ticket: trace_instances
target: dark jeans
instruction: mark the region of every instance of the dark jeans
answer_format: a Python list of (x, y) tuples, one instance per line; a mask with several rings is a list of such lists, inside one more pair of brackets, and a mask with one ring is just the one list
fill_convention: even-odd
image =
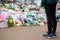
[(56, 15), (56, 4), (49, 4), (45, 3), (45, 9), (47, 18), (48, 24), (48, 33), (51, 34), (51, 32), (56, 33), (56, 31), (57, 23), (55, 13)]

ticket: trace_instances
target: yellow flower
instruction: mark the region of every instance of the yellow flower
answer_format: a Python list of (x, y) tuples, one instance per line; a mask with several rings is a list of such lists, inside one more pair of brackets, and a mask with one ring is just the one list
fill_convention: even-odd
[(9, 23), (12, 23), (13, 21), (14, 20), (9, 20)]

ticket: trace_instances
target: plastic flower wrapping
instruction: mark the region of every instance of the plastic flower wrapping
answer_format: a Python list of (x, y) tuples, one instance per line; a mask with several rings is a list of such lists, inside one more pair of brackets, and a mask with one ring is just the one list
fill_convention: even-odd
[(43, 14), (36, 10), (40, 8), (39, 7), (35, 5), (30, 5), (32, 4), (27, 5), (23, 4), (20, 6), (16, 4), (12, 5), (14, 4), (5, 4), (5, 6), (0, 7), (0, 28), (6, 28), (18, 26), (24, 25), (27, 26), (38, 25), (36, 26), (44, 25), (44, 22), (46, 22), (46, 18)]

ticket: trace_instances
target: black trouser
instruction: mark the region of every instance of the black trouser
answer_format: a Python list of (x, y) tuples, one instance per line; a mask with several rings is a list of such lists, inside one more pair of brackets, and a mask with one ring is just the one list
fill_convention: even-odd
[(56, 12), (56, 4), (49, 4), (45, 3), (45, 9), (47, 18), (48, 24), (48, 33), (51, 34), (51, 32), (56, 33), (56, 31), (57, 23), (55, 14)]

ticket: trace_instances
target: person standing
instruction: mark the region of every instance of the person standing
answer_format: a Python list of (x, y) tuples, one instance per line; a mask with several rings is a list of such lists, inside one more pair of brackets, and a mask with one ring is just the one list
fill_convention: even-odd
[(48, 32), (44, 33), (43, 36), (47, 38), (52, 38), (57, 36), (56, 33), (57, 23), (55, 13), (56, 15), (56, 6), (58, 1), (56, 0), (42, 0), (42, 5), (40, 6), (44, 6), (46, 13), (48, 23), (47, 27), (48, 25)]

